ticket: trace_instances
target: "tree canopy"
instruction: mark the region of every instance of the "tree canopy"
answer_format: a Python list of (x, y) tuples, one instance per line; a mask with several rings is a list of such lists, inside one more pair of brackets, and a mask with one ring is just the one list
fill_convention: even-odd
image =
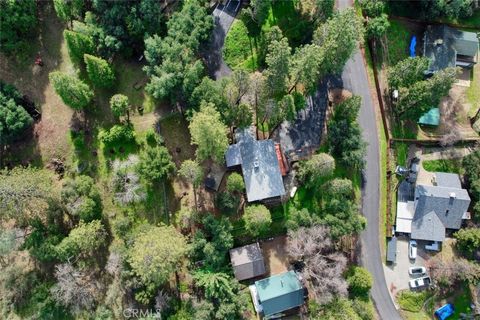
[(258, 237), (261, 233), (266, 231), (270, 226), (272, 222), (270, 212), (264, 205), (251, 205), (245, 207), (245, 212), (243, 218), (245, 222), (245, 228), (248, 233), (254, 237)]
[(93, 85), (97, 87), (101, 87), (106, 88), (110, 87), (114, 84), (115, 78), (114, 72), (108, 62), (101, 58), (96, 57), (88, 54), (84, 54), (84, 60), (88, 76)]
[(119, 117), (123, 116), (127, 116), (127, 122), (129, 118), (129, 110), (130, 106), (128, 97), (122, 94), (114, 94), (110, 99), (110, 107), (114, 116)]
[(56, 93), (58, 94), (64, 103), (70, 107), (75, 110), (79, 110), (83, 109), (88, 106), (92, 99), (93, 93), (89, 86), (82, 81), (75, 77), (61, 72), (51, 72), (49, 75), (50, 82), (51, 81)]
[(313, 155), (310, 159), (305, 161), (301, 163), (299, 170), (299, 175), (308, 185), (312, 187), (322, 178), (327, 177), (334, 173), (335, 167), (335, 159), (327, 153), (323, 153)]
[(365, 164), (364, 156), (366, 151), (366, 144), (362, 137), (361, 130), (357, 121), (358, 112), (360, 111), (361, 98), (357, 96), (354, 96), (337, 105), (334, 110), (333, 118), (327, 123), (328, 133), (327, 141), (331, 151), (338, 161), (347, 167), (352, 167), (361, 170)]
[(17, 53), (24, 53), (30, 45), (30, 40), (35, 34), (34, 30), (37, 24), (37, 5), (35, 0), (25, 0), (21, 1), (11, 0), (0, 0), (0, 50), (10, 55)]
[(31, 117), (21, 105), (17, 104), (13, 98), (9, 98), (2, 93), (4, 92), (0, 92), (0, 149), (4, 145), (15, 139), (29, 127), (33, 124), (33, 120)]
[(184, 237), (171, 226), (162, 226), (150, 227), (140, 233), (134, 238), (132, 247), (129, 251), (127, 259), (133, 271), (143, 284), (147, 285), (149, 284), (160, 285), (166, 282), (179, 265), (182, 258), (185, 254), (187, 250), (187, 246)]
[(137, 169), (139, 173), (146, 181), (155, 182), (159, 182), (171, 176), (175, 171), (175, 165), (172, 161), (172, 158), (167, 148), (163, 146), (156, 146), (152, 147), (148, 146), (140, 153), (140, 161), (138, 165)]
[(210, 158), (217, 162), (222, 163), (224, 162), (224, 155), (228, 146), (227, 127), (222, 122), (220, 118), (220, 114), (211, 103), (202, 103), (200, 111), (195, 113), (192, 117), (189, 127), (192, 140), (192, 144), (197, 145), (196, 155), (199, 161), (202, 161)]

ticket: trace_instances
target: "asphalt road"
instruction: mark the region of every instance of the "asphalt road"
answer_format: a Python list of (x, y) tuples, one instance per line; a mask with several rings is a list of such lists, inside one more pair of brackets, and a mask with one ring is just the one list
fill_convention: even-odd
[(223, 58), (222, 53), (225, 37), (233, 22), (240, 8), (240, 0), (228, 0), (224, 5), (219, 3), (215, 8), (212, 14), (215, 20), (215, 24), (210, 45), (203, 53), (207, 65), (207, 69), (209, 73), (215, 80), (230, 75), (232, 71), (224, 61)]
[[(362, 190), (362, 211), (368, 222), (366, 230), (361, 235), (361, 263), (372, 275), (374, 280), (371, 294), (376, 308), (379, 315), (382, 320), (402, 320), (389, 295), (384, 273), (380, 248), (379, 226), (380, 206), (380, 169), (379, 144), (376, 120), (375, 110), (368, 83), (367, 72), (360, 52), (357, 52), (347, 63), (342, 74), (342, 81), (345, 88), (362, 97), (362, 105), (359, 114), (358, 122), (363, 132), (363, 137), (368, 144), (366, 158), (366, 165), (363, 176), (364, 180)], [(338, 0), (338, 4), (340, 9), (348, 7), (352, 5), (351, 0)]]

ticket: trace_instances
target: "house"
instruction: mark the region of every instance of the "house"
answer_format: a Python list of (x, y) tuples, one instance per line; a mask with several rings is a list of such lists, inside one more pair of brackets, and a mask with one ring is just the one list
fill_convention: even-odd
[[(241, 168), (245, 184), (247, 197), (248, 202), (262, 201), (263, 202), (272, 202), (279, 201), (285, 194), (285, 190), (282, 175), (282, 171), (286, 173), (285, 169), (281, 169), (280, 163), (284, 158), (280, 157), (281, 161), (277, 155), (277, 149), (273, 140), (257, 140), (252, 128), (235, 131), (236, 144), (230, 145), (225, 155), (227, 168), (231, 170)], [(282, 168), (287, 165), (282, 163)]]
[(258, 243), (252, 244), (236, 248), (230, 250), (230, 258), (236, 279), (240, 281), (260, 276), (266, 273), (265, 264), (262, 252), (260, 247)]
[(428, 73), (432, 73), (450, 67), (472, 68), (477, 63), (478, 59), (479, 41), (476, 33), (463, 31), (458, 30), (445, 25), (428, 25), (424, 37), (424, 56), (428, 58), (430, 62)]
[(297, 274), (293, 271), (289, 271), (284, 273), (272, 276), (255, 282), (255, 284), (249, 287), (252, 295), (252, 297), (256, 311), (265, 318), (270, 318), (286, 311), (303, 305), (304, 304), (306, 292)]
[(444, 242), (447, 230), (459, 230), (462, 224), (462, 220), (469, 219), (468, 209), (470, 204), (470, 198), (467, 191), (461, 187), (460, 177), (456, 174), (436, 172), (434, 173), (431, 185), (423, 184), (417, 184), (414, 189), (412, 185), (405, 181), (401, 183), (398, 189), (398, 196), (396, 226), (396, 232), (398, 232), (410, 234), (411, 239), (431, 241), (434, 242)]

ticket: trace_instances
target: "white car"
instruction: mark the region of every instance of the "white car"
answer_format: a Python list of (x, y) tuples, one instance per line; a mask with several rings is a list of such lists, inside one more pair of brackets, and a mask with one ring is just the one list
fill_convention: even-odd
[(409, 243), (409, 258), (413, 260), (415, 260), (417, 255), (417, 242), (415, 240), (411, 240)]
[(413, 289), (425, 287), (429, 286), (431, 282), (431, 278), (427, 276), (425, 277), (423, 277), (415, 279), (409, 281), (409, 285), (411, 289)]
[(410, 276), (424, 276), (426, 273), (426, 268), (421, 266), (414, 266), (409, 268), (408, 272)]

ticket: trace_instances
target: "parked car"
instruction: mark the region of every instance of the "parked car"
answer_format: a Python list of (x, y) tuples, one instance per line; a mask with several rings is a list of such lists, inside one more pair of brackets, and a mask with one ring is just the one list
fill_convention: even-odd
[(417, 278), (409, 281), (409, 285), (411, 289), (413, 289), (427, 287), (429, 286), (431, 282), (431, 278), (428, 276), (424, 276), (426, 277)]
[(417, 266), (413, 266), (415, 267), (410, 267), (408, 271), (409, 275), (414, 276), (424, 276), (426, 273), (426, 269), (425, 267)]
[(415, 260), (417, 255), (417, 242), (415, 240), (411, 240), (409, 243), (409, 258)]

